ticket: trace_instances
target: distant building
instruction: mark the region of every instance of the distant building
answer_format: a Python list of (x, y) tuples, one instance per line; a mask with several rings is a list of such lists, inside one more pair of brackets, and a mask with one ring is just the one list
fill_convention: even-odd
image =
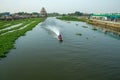
[(1, 16), (10, 16), (10, 12), (3, 12), (5, 13), (0, 13)]
[(47, 15), (47, 13), (44, 7), (43, 7), (40, 12), (40, 13), (42, 17), (46, 17)]
[(10, 12), (3, 12), (5, 13), (0, 13), (0, 20), (12, 20), (12, 15), (11, 17)]
[(33, 12), (31, 16), (31, 17), (35, 18), (36, 17), (40, 17), (40, 13), (34, 12)]

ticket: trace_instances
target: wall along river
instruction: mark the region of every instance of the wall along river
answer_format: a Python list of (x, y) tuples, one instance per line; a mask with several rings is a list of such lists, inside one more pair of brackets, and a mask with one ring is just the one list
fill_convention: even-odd
[[(47, 18), (45, 21), (37, 25), (32, 31), (28, 31), (25, 36), (21, 36), (20, 38), (16, 40), (15, 45), (16, 49), (13, 49), (8, 53), (6, 58), (0, 59), (0, 80), (120, 80), (120, 36), (116, 34), (109, 31), (104, 33), (104, 30), (97, 28), (97, 30), (92, 30), (93, 26), (85, 23), (84, 22), (70, 21), (63, 21), (53, 18)], [(61, 34), (63, 39), (62, 43), (57, 39), (57, 35)]]

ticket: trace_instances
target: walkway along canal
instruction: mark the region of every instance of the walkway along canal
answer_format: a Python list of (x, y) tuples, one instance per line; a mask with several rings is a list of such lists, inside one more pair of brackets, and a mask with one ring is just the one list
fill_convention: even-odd
[[(111, 32), (104, 32), (104, 30), (99, 28), (94, 29), (93, 30), (94, 26), (87, 24), (83, 22), (71, 21), (63, 21), (53, 18), (47, 18), (45, 21), (39, 24), (32, 30), (26, 33), (26, 35), (19, 37), (16, 41), (14, 45), (15, 45), (15, 49), (10, 50), (10, 52), (8, 53), (6, 58), (2, 58), (0, 61), (0, 80), (119, 80), (120, 78), (119, 73), (120, 75), (120, 36)], [(62, 36), (63, 40), (63, 42), (59, 42), (56, 37), (59, 32)]]

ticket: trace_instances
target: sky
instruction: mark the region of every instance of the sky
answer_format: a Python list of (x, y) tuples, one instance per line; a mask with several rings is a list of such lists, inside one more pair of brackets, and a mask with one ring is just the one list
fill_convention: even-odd
[(44, 7), (48, 13), (54, 13), (52, 12), (63, 13), (61, 14), (66, 13), (75, 13), (73, 12), (78, 11), (86, 13), (120, 13), (120, 0), (0, 0), (0, 13), (3, 12), (9, 12), (13, 13), (20, 12), (30, 12), (28, 13), (35, 12), (40, 12), (41, 8)]

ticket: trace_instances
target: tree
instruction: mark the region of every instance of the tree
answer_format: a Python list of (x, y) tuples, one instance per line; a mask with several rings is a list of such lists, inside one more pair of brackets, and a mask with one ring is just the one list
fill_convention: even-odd
[(82, 16), (84, 14), (82, 13), (78, 11), (77, 10), (74, 14), (77, 16)]

